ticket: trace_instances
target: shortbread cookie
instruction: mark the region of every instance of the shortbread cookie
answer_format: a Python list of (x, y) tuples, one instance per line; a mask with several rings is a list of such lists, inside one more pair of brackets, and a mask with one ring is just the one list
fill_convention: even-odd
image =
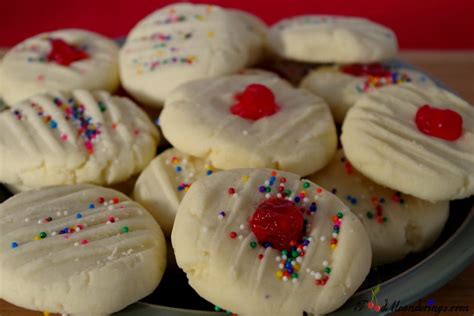
[(422, 73), (402, 66), (398, 66), (387, 64), (374, 63), (370, 64), (362, 64), (342, 65), (321, 67), (309, 73), (302, 81), (300, 87), (308, 90), (323, 98), (329, 105), (336, 122), (342, 123), (347, 111), (366, 93), (370, 93), (384, 86), (410, 82), (422, 85), (434, 85), (435, 83)]
[(321, 99), (302, 89), (294, 89), (286, 82), (276, 76), (256, 75), (236, 75), (197, 80), (180, 86), (167, 98), (164, 109), (160, 117), (160, 125), (165, 136), (177, 149), (188, 154), (208, 160), (217, 168), (224, 169), (247, 167), (269, 167), (293, 172), (302, 175), (307, 175), (320, 169), (331, 159), (336, 150), (337, 140), (335, 126), (327, 104)]
[(20, 43), (13, 48), (5, 55), (0, 71), (2, 95), (6, 103), (10, 105), (40, 93), (57, 90), (68, 91), (79, 89), (115, 91), (119, 84), (118, 65), (118, 47), (114, 42), (98, 34), (83, 30), (75, 29), (65, 29), (52, 32), (39, 34)]
[(236, 9), (229, 9), (227, 10), (239, 17), (245, 25), (247, 29), (256, 34), (260, 39), (260, 45), (254, 46), (255, 50), (254, 52), (250, 52), (249, 54), (251, 58), (250, 64), (254, 64), (262, 61), (267, 53), (267, 39), (268, 27), (265, 22), (258, 17), (248, 12)]
[(348, 205), (353, 213), (359, 216), (369, 236), (372, 247), (372, 255), (373, 264), (377, 265), (394, 262), (401, 259), (411, 252), (418, 252), (426, 249), (432, 245), (441, 232), (447, 220), (449, 213), (449, 201), (432, 203), (380, 186), (365, 177), (355, 170), (345, 157), (342, 148), (336, 155), (330, 164), (322, 170), (309, 177), (309, 179), (330, 190)]
[(262, 36), (247, 26), (249, 17), (245, 19), (241, 15), (216, 6), (182, 3), (167, 6), (153, 13), (138, 23), (129, 34), (125, 44), (120, 53), (120, 70), (122, 83), (125, 89), (139, 101), (150, 106), (161, 107), (165, 97), (176, 87), (183, 83), (196, 79), (234, 73), (256, 61), (262, 52), (264, 42)]
[(398, 191), (432, 202), (468, 197), (474, 193), (474, 107), (448, 91), (438, 88), (405, 84), (385, 87), (363, 97), (349, 111), (342, 127), (342, 142), (347, 158), (360, 172), (375, 182)]
[(88, 185), (74, 185), (48, 188), (21, 193), (0, 204), (0, 297), (14, 304), (28, 309), (77, 315), (107, 315), (119, 310), (151, 293), (158, 285), (164, 272), (166, 264), (166, 245), (163, 234), (159, 226), (145, 209), (122, 194), (114, 190)]
[(203, 176), (211, 175), (215, 170), (210, 163), (202, 159), (190, 156), (179, 151), (176, 149), (172, 148), (165, 151), (152, 160), (150, 163), (140, 175), (135, 185), (133, 195), (134, 199), (142, 205), (153, 215), (160, 225), (166, 235), (170, 235), (173, 227), (174, 219), (180, 203), (182, 199), (194, 181)]
[(285, 19), (272, 26), (269, 32), (269, 43), (274, 53), (283, 58), (305, 62), (332, 63), (365, 63), (379, 61), (394, 57), (397, 51), (397, 40), (395, 34), (388, 28), (363, 18), (353, 17), (318, 15), (307, 15)]
[(52, 92), (38, 95), (12, 106), (9, 110), (0, 113), (0, 181), (22, 187), (36, 188), (51, 185), (80, 183), (113, 184), (122, 182), (144, 169), (154, 156), (159, 138), (159, 133), (156, 127), (141, 109), (128, 99), (123, 97), (112, 96), (105, 92), (89, 92), (82, 90), (77, 90), (71, 93)]
[(339, 307), (355, 292), (369, 272), (371, 260), (371, 251), (368, 236), (358, 218), (335, 196), (317, 185), (294, 174), (266, 169), (238, 169), (218, 172), (209, 177), (204, 177), (195, 182), (184, 198), (179, 208), (172, 234), (172, 242), (178, 266), (187, 274), (190, 285), (205, 299), (227, 310), (244, 315), (302, 315), (303, 311), (316, 314), (327, 314)]

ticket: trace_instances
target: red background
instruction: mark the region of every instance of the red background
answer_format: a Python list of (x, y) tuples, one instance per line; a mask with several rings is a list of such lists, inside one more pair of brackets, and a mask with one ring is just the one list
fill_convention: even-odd
[[(323, 0), (209, 0), (207, 1), (191, 1), (217, 4), (226, 7), (240, 8), (258, 15), (268, 23), (272, 23), (284, 17), (301, 14), (316, 13), (364, 16), (386, 25), (395, 30), (402, 48), (447, 49), (474, 49), (474, 0)], [(134, 24), (147, 14), (164, 5), (174, 2), (166, 0), (117, 0), (113, 1), (81, 0), (0, 0), (0, 46), (12, 45), (25, 38), (40, 32), (68, 27), (77, 27), (92, 30), (113, 37), (125, 35)]]

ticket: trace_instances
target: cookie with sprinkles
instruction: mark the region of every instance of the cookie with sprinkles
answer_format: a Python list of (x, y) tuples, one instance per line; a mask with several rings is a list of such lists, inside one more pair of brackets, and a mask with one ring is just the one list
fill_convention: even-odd
[(152, 160), (150, 163), (140, 175), (135, 185), (133, 193), (133, 198), (142, 205), (153, 215), (160, 225), (166, 235), (170, 235), (172, 230), (175, 216), (180, 203), (186, 193), (190, 188), (193, 182), (202, 177), (211, 175), (217, 171), (210, 162), (183, 153), (176, 149), (172, 148), (165, 151)]
[(218, 169), (269, 167), (293, 172), (302, 175), (308, 175), (322, 168), (329, 162), (336, 150), (337, 138), (334, 122), (327, 104), (320, 98), (305, 90), (292, 88), (289, 83), (276, 76), (256, 73), (251, 73), (196, 80), (179, 87), (168, 97), (160, 117), (160, 125), (166, 138), (176, 148), (185, 153), (208, 160)]
[(370, 179), (383, 186), (432, 202), (464, 198), (474, 194), (474, 107), (450, 92), (438, 87), (406, 83), (402, 85), (389, 85), (369, 94), (364, 95), (348, 112), (343, 124), (341, 140), (347, 157), (357, 170)]
[(104, 90), (113, 92), (119, 87), (118, 60), (118, 47), (114, 42), (96, 33), (78, 29), (65, 29), (39, 34), (20, 43), (8, 51), (4, 58), (0, 70), (2, 95), (6, 103), (10, 105), (40, 93), (57, 90), (64, 91), (71, 91), (75, 89)]
[(72, 185), (53, 187), (25, 192), (14, 196), (0, 205), (0, 297), (13, 304), (30, 309), (55, 313), (79, 315), (104, 315), (113, 313), (150, 294), (158, 285), (164, 272), (166, 264), (166, 243), (160, 227), (143, 207), (117, 191), (91, 185)]
[(226, 10), (217, 6), (199, 4), (182, 3), (166, 6), (156, 11), (143, 19), (131, 30), (121, 51), (119, 60), (121, 81), (124, 88), (140, 102), (153, 107), (161, 107), (166, 96), (179, 85), (192, 80), (234, 73), (250, 65), (258, 60), (263, 51), (264, 43), (264, 38), (255, 26), (257, 22), (252, 17)]
[(329, 63), (367, 63), (381, 61), (395, 57), (398, 47), (397, 40), (393, 31), (386, 27), (366, 19), (358, 17), (335, 16), (325, 15), (304, 15), (281, 20), (270, 28), (269, 35), (269, 46), (277, 56), (287, 59), (304, 62)]
[(92, 183), (108, 185), (123, 182), (144, 169), (154, 156), (160, 136), (156, 127), (144, 112), (128, 98), (112, 96), (106, 92), (90, 92), (83, 90), (76, 90), (72, 92), (53, 92), (37, 95), (14, 105), (7, 111), (0, 112), (0, 181), (21, 188), (36, 188), (52, 185), (83, 183)]
[(331, 163), (322, 170), (310, 176), (309, 179), (330, 190), (348, 205), (352, 212), (359, 217), (369, 236), (372, 247), (372, 255), (373, 264), (377, 265), (394, 262), (401, 259), (411, 252), (420, 252), (431, 246), (439, 236), (448, 218), (449, 212), (449, 201), (432, 203), (380, 186), (362, 175), (355, 169), (345, 157), (342, 149), (337, 152)]
[(410, 82), (422, 85), (428, 85), (432, 86), (436, 84), (424, 74), (418, 71), (398, 65), (375, 63), (369, 64), (355, 64), (320, 67), (309, 73), (301, 82), (300, 87), (308, 90), (323, 98), (328, 104), (337, 123), (342, 123), (347, 112), (364, 94), (373, 92), (382, 87), (389, 85), (395, 85)]
[(369, 272), (371, 261), (371, 249), (367, 233), (357, 217), (349, 211), (348, 207), (332, 193), (311, 182), (291, 173), (267, 169), (235, 169), (216, 173), (210, 177), (204, 177), (195, 182), (180, 204), (172, 234), (172, 242), (178, 266), (186, 273), (190, 284), (202, 297), (221, 308), (243, 315), (301, 315), (303, 311), (316, 314), (325, 314), (337, 309), (354, 293)]

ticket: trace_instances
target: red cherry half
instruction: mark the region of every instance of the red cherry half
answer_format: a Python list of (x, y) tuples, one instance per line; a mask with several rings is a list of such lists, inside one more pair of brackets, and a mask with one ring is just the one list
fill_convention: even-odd
[(249, 226), (260, 244), (264, 244), (269, 243), (274, 248), (280, 250), (290, 249), (290, 243), (299, 241), (303, 237), (304, 219), (301, 210), (291, 201), (280, 198), (269, 198), (261, 203), (257, 208), (249, 222)]
[(415, 119), (416, 124), (419, 131), (427, 135), (450, 141), (454, 141), (461, 137), (463, 121), (461, 115), (454, 111), (449, 109), (441, 109), (433, 107), (429, 105), (424, 105), (418, 109)]
[(249, 84), (242, 93), (237, 94), (235, 98), (238, 102), (230, 108), (230, 112), (243, 118), (255, 121), (267, 116), (270, 116), (278, 112), (280, 108), (275, 102), (275, 98), (273, 93), (267, 86), (260, 84)]
[(352, 64), (339, 67), (342, 72), (355, 76), (365, 76), (382, 77), (391, 76), (390, 70), (385, 66), (379, 63), (372, 63), (368, 64)]
[(69, 44), (61, 39), (50, 39), (51, 46), (51, 50), (48, 55), (47, 58), (49, 62), (53, 62), (63, 66), (68, 66), (73, 62), (89, 58), (89, 55), (84, 51), (76, 47)]

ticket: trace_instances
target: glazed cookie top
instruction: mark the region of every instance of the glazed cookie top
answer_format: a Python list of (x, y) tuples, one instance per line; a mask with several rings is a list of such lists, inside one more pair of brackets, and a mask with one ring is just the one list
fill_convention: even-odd
[(170, 235), (173, 227), (174, 219), (180, 203), (184, 196), (191, 186), (193, 182), (203, 176), (210, 176), (215, 170), (211, 163), (205, 160), (185, 154), (174, 148), (172, 148), (163, 152), (152, 160), (140, 175), (135, 185), (133, 194), (133, 198), (147, 209), (155, 218), (159, 222), (161, 227), (166, 235)]
[(337, 152), (331, 163), (322, 170), (310, 176), (309, 179), (323, 186), (339, 197), (350, 207), (351, 211), (359, 217), (367, 232), (371, 241), (373, 256), (373, 263), (377, 265), (394, 262), (401, 259), (410, 252), (421, 251), (432, 245), (443, 229), (449, 214), (449, 201), (432, 203), (380, 186), (365, 177), (357, 171), (345, 157), (342, 149)]
[(56, 90), (69, 91), (76, 89), (100, 90), (115, 91), (119, 84), (118, 67), (118, 47), (114, 42), (96, 33), (77, 29), (64, 29), (37, 35), (22, 42), (11, 49), (5, 56), (0, 70), (2, 79), (1, 87), (3, 99), (10, 105), (39, 93)]
[(105, 92), (90, 92), (82, 90), (77, 90), (70, 93), (53, 92), (37, 95), (15, 105), (0, 114), (0, 181), (34, 188), (50, 185), (84, 183), (110, 184), (124, 181), (132, 175), (141, 171), (154, 156), (159, 138), (158, 130), (142, 110), (127, 98), (112, 96)]
[(115, 190), (89, 185), (71, 185), (28, 191), (14, 196), (0, 205), (0, 296), (16, 305), (35, 310), (82, 315), (104, 315), (117, 311), (151, 293), (158, 284), (165, 269), (166, 261), (166, 244), (159, 226), (141, 206)]
[(304, 90), (292, 88), (287, 82), (277, 77), (264, 74), (244, 74), (197, 80), (180, 86), (167, 99), (160, 117), (160, 125), (165, 136), (177, 149), (191, 155), (207, 159), (218, 169), (227, 169), (245, 167), (274, 167), (304, 175), (309, 174), (321, 168), (330, 160), (336, 149), (337, 141), (335, 126), (328, 107), (323, 100)]
[(434, 87), (420, 86), (412, 84), (385, 87), (363, 97), (349, 111), (343, 125), (341, 140), (348, 158), (359, 171), (377, 183), (410, 195), (433, 202), (468, 197), (474, 193), (474, 108), (463, 100), (448, 91)]
[(378, 61), (394, 57), (397, 51), (397, 40), (395, 34), (389, 29), (381, 25), (363, 18), (353, 17), (321, 15), (307, 15), (284, 19), (272, 26), (269, 32), (269, 44), (275, 54), (281, 57), (304, 62), (337, 63), (365, 63)]
[(195, 79), (227, 74), (236, 72), (256, 61), (262, 53), (264, 38), (252, 28), (248, 28), (249, 18), (216, 6), (181, 3), (167, 6), (153, 13), (138, 23), (129, 34), (126, 42), (120, 53), (120, 66), (122, 82), (127, 91), (140, 101), (148, 105), (160, 107), (165, 98), (173, 89), (181, 84)]
[(342, 123), (347, 112), (365, 93), (370, 93), (384, 86), (400, 84), (410, 82), (423, 85), (435, 85), (435, 83), (424, 74), (415, 70), (402, 66), (388, 64), (373, 63), (369, 64), (357, 64), (330, 66), (319, 67), (315, 70), (310, 72), (301, 82), (300, 87), (308, 90), (325, 99), (328, 103), (336, 122)]
[(186, 272), (190, 284), (201, 296), (215, 304), (239, 314), (250, 315), (301, 315), (303, 311), (318, 314), (327, 313), (339, 307), (352, 295), (362, 282), (370, 269), (371, 253), (369, 240), (361, 223), (337, 197), (317, 185), (294, 174), (266, 169), (237, 169), (218, 172), (208, 177), (204, 177), (195, 182), (180, 205), (172, 234), (172, 241), (178, 265)]

